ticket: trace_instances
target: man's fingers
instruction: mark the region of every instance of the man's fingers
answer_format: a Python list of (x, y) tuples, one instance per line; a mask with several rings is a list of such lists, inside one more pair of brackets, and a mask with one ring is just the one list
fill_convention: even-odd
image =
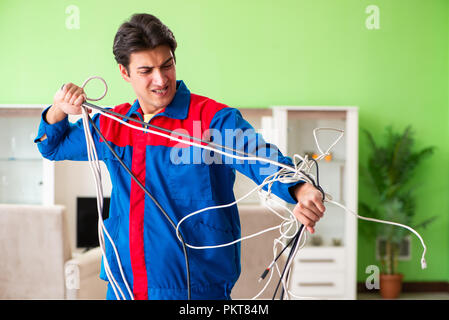
[(307, 229), (310, 233), (314, 233), (314, 229), (315, 225), (324, 215), (326, 209), (323, 203), (323, 196), (320, 190), (319, 190), (309, 183), (305, 183), (297, 188), (295, 195), (299, 202), (298, 203), (294, 210), (294, 213), (297, 218)]
[(85, 96), (83, 94), (81, 95), (80, 95), (74, 100), (72, 104), (76, 106), (81, 106), (82, 104), (85, 100)]
[[(321, 201), (316, 199), (311, 199), (313, 200), (305, 200), (298, 203), (299, 207), (307, 209), (311, 211), (319, 217), (323, 217), (324, 215), (325, 208), (324, 205), (322, 205)], [(322, 209), (319, 208), (321, 207)]]
[(318, 200), (318, 201), (313, 202), (313, 207), (312, 211), (317, 214), (321, 219), (324, 215), (324, 213), (326, 209), (321, 201), (322, 200)]
[(80, 97), (82, 98), (84, 97), (84, 93), (82, 88), (78, 88), (74, 93), (69, 103), (72, 104), (77, 104), (75, 103)]
[(314, 227), (316, 222), (311, 219), (306, 215), (305, 215), (301, 212), (295, 214), (297, 218), (304, 226), (309, 227)]
[(70, 101), (72, 97), (76, 92), (79, 88), (77, 86), (70, 83), (70, 84), (65, 85), (70, 87), (68, 88), (64, 98), (64, 102), (70, 103)]
[(294, 213), (297, 218), (307, 229), (312, 235), (315, 231), (314, 228), (317, 222), (323, 217), (323, 213), (318, 209), (313, 201), (307, 201), (304, 203), (298, 203), (294, 211)]
[(312, 205), (321, 213), (325, 213), (324, 212), (326, 209), (323, 203), (323, 196), (321, 192), (319, 190), (315, 189), (314, 190), (312, 194), (311, 194), (308, 203), (309, 201), (309, 206), (313, 206)]
[(319, 214), (316, 210), (316, 209), (313, 211), (310, 209), (304, 206), (301, 206), (300, 204), (300, 214), (302, 214), (304, 215), (312, 221), (316, 222), (320, 220), (321, 216)]
[(320, 194), (320, 198), (318, 200), (314, 201), (314, 204), (323, 215), (326, 209), (323, 203), (321, 193)]

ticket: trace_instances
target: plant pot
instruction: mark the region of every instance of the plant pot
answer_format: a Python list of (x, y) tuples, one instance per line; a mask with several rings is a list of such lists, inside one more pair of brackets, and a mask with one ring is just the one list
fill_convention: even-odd
[(381, 274), (380, 277), (380, 293), (383, 299), (395, 299), (399, 297), (402, 287), (403, 274)]

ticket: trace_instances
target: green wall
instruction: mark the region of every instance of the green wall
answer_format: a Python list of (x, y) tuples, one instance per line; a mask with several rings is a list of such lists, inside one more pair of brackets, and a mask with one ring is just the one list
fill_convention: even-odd
[[(428, 269), (422, 272), (419, 267), (421, 248), (418, 240), (413, 236), (412, 262), (399, 264), (406, 281), (449, 281), (449, 275), (449, 80), (449, 2), (445, 0), (279, 0), (275, 1), (255, 0), (223, 1), (201, 0), (179, 0), (165, 1), (133, 0), (114, 2), (104, 0), (90, 1), (50, 1), (0, 0), (1, 77), (0, 82), (0, 103), (50, 104), (55, 91), (65, 82), (81, 83), (87, 76), (100, 75), (107, 80), (110, 90), (102, 105), (113, 105), (134, 100), (133, 91), (120, 77), (112, 52), (112, 41), (118, 26), (132, 14), (138, 12), (153, 13), (171, 28), (178, 40), (177, 59), (178, 78), (185, 80), (192, 91), (236, 107), (266, 107), (271, 105), (357, 105), (360, 109), (360, 126), (380, 135), (389, 123), (400, 129), (411, 123), (416, 131), (417, 147), (434, 145), (438, 148), (434, 156), (422, 166), (415, 179), (420, 186), (419, 192), (417, 222), (429, 215), (439, 215), (439, 221), (421, 233), (428, 247)], [(364, 281), (366, 265), (378, 264), (374, 257), (374, 244), (360, 237), (358, 253), (358, 281)], [(365, 26), (367, 5), (377, 5), (380, 10), (380, 30), (368, 30)], [(66, 7), (76, 5), (80, 11), (80, 29), (72, 30), (66, 29)], [(360, 162), (365, 163), (367, 150), (365, 137), (360, 135)], [(359, 187), (360, 199), (368, 200), (370, 196), (362, 180)], [(101, 91), (101, 85), (93, 85), (87, 90), (93, 97)]]

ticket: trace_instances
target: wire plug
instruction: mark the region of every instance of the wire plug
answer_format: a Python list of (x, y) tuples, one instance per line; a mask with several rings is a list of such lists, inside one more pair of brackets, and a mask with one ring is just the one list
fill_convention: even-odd
[(427, 268), (427, 264), (425, 259), (423, 258), (422, 257), (421, 264), (422, 269), (426, 269)]
[(264, 278), (265, 280), (265, 278), (270, 270), (270, 268), (267, 268), (267, 270), (266, 268), (260, 277), (258, 281), (259, 282), (261, 282)]

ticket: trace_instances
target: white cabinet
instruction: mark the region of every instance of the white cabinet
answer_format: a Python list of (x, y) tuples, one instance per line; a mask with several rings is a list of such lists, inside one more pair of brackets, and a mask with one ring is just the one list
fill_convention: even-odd
[(321, 247), (306, 247), (298, 251), (293, 263), (289, 285), (289, 289), (292, 294), (292, 298), (300, 299), (303, 298), (334, 299), (351, 298), (345, 296), (348, 290), (346, 278), (347, 278), (346, 272), (349, 262), (346, 256), (346, 248), (342, 247), (330, 247), (325, 246)]
[(34, 140), (36, 136), (43, 108), (42, 105), (0, 105), (0, 203), (33, 204), (41, 204), (50, 205), (54, 203), (54, 164), (50, 161), (43, 159), (38, 150)]
[[(272, 108), (273, 114), (273, 127), (276, 131), (274, 143), (278, 146), (283, 153), (289, 156), (296, 154), (303, 156), (307, 153), (319, 153), (313, 135), (313, 128), (334, 128), (344, 130), (344, 136), (335, 146), (332, 150), (332, 159), (328, 161), (322, 159), (319, 163), (319, 181), (324, 191), (332, 196), (334, 200), (342, 204), (352, 211), (357, 211), (358, 165), (358, 109), (354, 107), (291, 107), (278, 106)], [(315, 235), (309, 235), (309, 240), (304, 248), (299, 251), (293, 264), (289, 284), (289, 290), (295, 295), (303, 297), (341, 299), (356, 299), (356, 270), (357, 218), (350, 213), (330, 203), (326, 203), (326, 212), (324, 217), (317, 223)], [(336, 131), (318, 131), (317, 136), (320, 147), (324, 151), (334, 142), (338, 135)], [(317, 246), (312, 246), (313, 240), (320, 240), (321, 244)]]

